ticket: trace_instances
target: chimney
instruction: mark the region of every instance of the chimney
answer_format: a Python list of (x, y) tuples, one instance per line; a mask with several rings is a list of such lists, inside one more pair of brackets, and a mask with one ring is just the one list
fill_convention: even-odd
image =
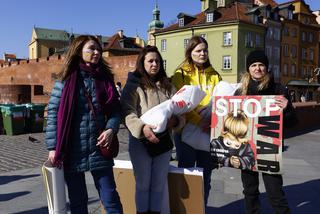
[(123, 30), (119, 30), (118, 33), (119, 37), (122, 38), (123, 38)]

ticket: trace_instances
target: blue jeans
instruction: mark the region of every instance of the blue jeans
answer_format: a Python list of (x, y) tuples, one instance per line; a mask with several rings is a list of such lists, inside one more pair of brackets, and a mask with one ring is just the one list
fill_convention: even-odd
[[(112, 166), (104, 169), (91, 171), (94, 180), (95, 186), (99, 194), (100, 199), (104, 207), (108, 214), (123, 214), (122, 205), (118, 193), (116, 190), (116, 185), (114, 179)], [(88, 202), (88, 197), (84, 172), (65, 172), (65, 180), (67, 184), (68, 190), (68, 194), (70, 203), (70, 207), (71, 213), (82, 214), (88, 214), (88, 208), (87, 206)]]
[(179, 152), (178, 157), (178, 167), (186, 168), (197, 167), (203, 168), (204, 192), (204, 197), (205, 205), (207, 205), (208, 198), (211, 187), (211, 176), (213, 168), (210, 153), (205, 151), (197, 150), (195, 149), (183, 142), (176, 142), (176, 144), (179, 144), (179, 150), (176, 151)]
[(160, 212), (161, 210), (163, 194), (164, 186), (166, 184), (170, 158), (171, 158), (171, 150), (158, 156), (154, 157), (150, 157), (145, 148), (143, 144), (139, 142), (139, 140), (135, 138), (129, 133), (129, 152), (130, 158), (132, 162), (134, 174), (136, 182), (136, 192), (135, 197), (137, 212), (145, 212), (149, 211)]

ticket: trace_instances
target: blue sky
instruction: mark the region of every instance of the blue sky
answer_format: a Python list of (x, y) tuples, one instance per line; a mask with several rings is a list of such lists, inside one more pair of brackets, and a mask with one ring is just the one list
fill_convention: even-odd
[[(152, 11), (154, 8), (155, 0), (97, 0), (93, 1), (81, 0), (34, 0), (30, 1), (12, 0), (1, 1), (1, 8), (0, 17), (2, 28), (0, 35), (0, 58), (2, 58), (4, 52), (16, 54), (18, 58), (28, 58), (28, 45), (31, 39), (31, 35), (33, 26), (45, 28), (65, 30), (69, 32), (92, 34), (98, 34), (106, 36), (110, 36), (116, 33), (121, 28), (126, 36), (135, 36), (136, 34), (145, 39), (147, 38), (147, 30), (149, 22), (152, 20)], [(158, 0), (158, 4), (161, 12), (160, 18), (166, 25), (174, 21), (179, 12), (184, 12), (193, 15), (201, 11), (201, 6), (200, 0)], [(320, 0), (306, 0), (313, 10), (320, 9)], [(278, 0), (278, 2), (288, 2), (285, 0)]]

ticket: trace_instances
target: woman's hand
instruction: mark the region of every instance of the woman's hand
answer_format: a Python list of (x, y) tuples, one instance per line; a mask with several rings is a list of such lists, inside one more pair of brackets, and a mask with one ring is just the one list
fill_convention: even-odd
[(56, 151), (55, 150), (51, 150), (50, 152), (49, 150), (48, 161), (52, 162), (51, 163), (52, 165), (54, 163), (54, 159)]
[(179, 124), (179, 120), (177, 116), (173, 115), (172, 117), (167, 120), (167, 126), (165, 126), (169, 129), (171, 129), (178, 126)]
[(210, 120), (211, 118), (209, 117), (207, 118), (202, 118), (200, 122), (199, 126), (203, 132), (208, 133), (210, 132)]
[(157, 138), (152, 130), (152, 128), (156, 128), (154, 126), (146, 124), (146, 125), (143, 126), (143, 130), (142, 130), (144, 135), (147, 139), (149, 141), (152, 143), (158, 143), (159, 141), (159, 139)]
[(230, 164), (235, 168), (239, 168), (240, 166), (240, 161), (238, 157), (236, 156), (231, 156), (230, 160)]
[(104, 131), (99, 135), (99, 137), (97, 139), (98, 141), (96, 145), (98, 146), (102, 146), (104, 147), (108, 146), (110, 142), (112, 142), (113, 135), (113, 131), (112, 129), (108, 129)]
[(279, 106), (282, 110), (286, 108), (288, 104), (288, 99), (284, 98), (286, 97), (280, 96), (282, 97), (277, 97), (275, 100), (275, 104)]

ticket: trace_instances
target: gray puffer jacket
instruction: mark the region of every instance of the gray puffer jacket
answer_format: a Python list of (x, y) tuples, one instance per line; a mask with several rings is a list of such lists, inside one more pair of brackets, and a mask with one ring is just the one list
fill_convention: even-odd
[[(64, 164), (65, 170), (72, 172), (76, 171), (76, 172), (102, 169), (108, 167), (112, 167), (114, 164), (113, 160), (107, 160), (102, 156), (98, 147), (96, 146), (98, 135), (95, 119), (89, 107), (87, 98), (86, 98), (83, 87), (78, 90), (77, 101), (77, 105), (75, 110), (72, 128), (72, 138), (71, 147), (69, 151), (67, 164)], [(48, 150), (55, 150), (57, 138), (57, 115), (63, 88), (65, 83), (58, 81), (57, 80), (52, 91), (50, 100), (48, 106), (48, 116), (45, 142)], [(100, 127), (107, 129), (111, 128), (116, 133), (118, 132), (121, 116), (120, 111), (115, 111), (107, 118), (102, 114), (97, 114), (97, 121)], [(95, 88), (93, 79), (83, 72), (81, 72), (86, 90), (91, 94), (93, 106), (98, 109), (99, 105), (96, 98)], [(79, 81), (77, 86), (83, 86)], [(77, 79), (81, 82), (81, 77)]]

